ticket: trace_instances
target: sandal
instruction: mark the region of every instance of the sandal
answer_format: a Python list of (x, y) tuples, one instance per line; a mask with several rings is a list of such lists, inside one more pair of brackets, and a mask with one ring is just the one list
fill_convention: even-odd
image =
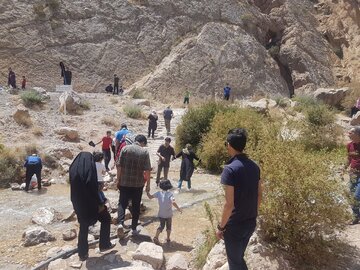
[(156, 236), (155, 238), (154, 236), (153, 241), (156, 245), (160, 245), (160, 242), (158, 238)]

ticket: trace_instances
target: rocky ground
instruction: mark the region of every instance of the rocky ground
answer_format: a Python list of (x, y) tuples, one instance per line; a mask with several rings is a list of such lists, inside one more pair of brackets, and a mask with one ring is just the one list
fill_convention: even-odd
[[(64, 115), (58, 112), (60, 93), (48, 92), (50, 98), (43, 107), (28, 110), (33, 126), (28, 128), (18, 125), (12, 116), (21, 102), (18, 95), (14, 95), (1, 91), (0, 95), (1, 133), (2, 141), (6, 146), (21, 149), (30, 144), (37, 146), (41, 153), (57, 153), (59, 157), (60, 170), (45, 170), (46, 177), (54, 179), (55, 184), (45, 188), (40, 193), (36, 190), (27, 193), (7, 189), (0, 191), (0, 225), (2, 229), (0, 248), (0, 269), (30, 269), (50, 257), (56, 256), (58, 251), (76, 247), (76, 239), (63, 241), (63, 233), (69, 234), (71, 229), (79, 230), (76, 220), (60, 221), (71, 213), (72, 208), (69, 196), (69, 187), (66, 182), (67, 178), (66, 170), (74, 156), (80, 151), (93, 151), (94, 149), (87, 144), (89, 140), (98, 141), (108, 129), (115, 131), (121, 123), (126, 122), (131, 130), (137, 133), (145, 133), (147, 128), (147, 120), (135, 120), (127, 118), (123, 112), (124, 105), (135, 102), (147, 103), (141, 106), (146, 113), (155, 108), (160, 115), (164, 105), (155, 101), (135, 101), (127, 95), (115, 96), (104, 94), (80, 94), (81, 98), (86, 101), (90, 109), (78, 115)], [(218, 176), (209, 174), (199, 169), (194, 174), (192, 191), (184, 191), (176, 195), (177, 202), (184, 210), (183, 214), (175, 212), (172, 239), (170, 244), (164, 243), (164, 234), (160, 237), (162, 250), (157, 250), (156, 246), (141, 246), (142, 241), (150, 243), (158, 225), (157, 221), (153, 219), (157, 212), (157, 202), (143, 197), (146, 210), (141, 218), (142, 228), (140, 237), (128, 237), (123, 241), (113, 240), (116, 246), (112, 251), (100, 253), (95, 244), (90, 250), (90, 259), (83, 263), (79, 262), (76, 254), (66, 259), (57, 260), (49, 265), (49, 269), (185, 269), (194, 269), (192, 262), (195, 247), (201, 243), (201, 233), (209, 225), (202, 204), (205, 200), (216, 207), (217, 198), (221, 190)], [(250, 269), (291, 269), (289, 262), (281, 252), (274, 252), (254, 237), (246, 255)], [(32, 226), (32, 218), (40, 214), (34, 214), (41, 207), (53, 208), (58, 213), (48, 225), (45, 219), (40, 220), (41, 226), (51, 234), (56, 240), (25, 247), (22, 234)], [(351, 257), (328, 269), (344, 269), (353, 270), (360, 269), (360, 240), (358, 236), (360, 225), (349, 227), (342, 235), (351, 246)], [(211, 252), (204, 269), (226, 269), (224, 249), (221, 243)], [(150, 139), (148, 147), (151, 154), (152, 164), (156, 169), (156, 157), (155, 153), (165, 136), (165, 129), (161, 116), (155, 140)], [(55, 130), (66, 126), (77, 131), (78, 139), (73, 142), (55, 133)], [(171, 165), (169, 177), (175, 187), (179, 172), (180, 160), (175, 160)], [(187, 108), (177, 107), (174, 110), (175, 117), (172, 123), (172, 132)], [(115, 208), (118, 198), (118, 191), (110, 189), (105, 193)], [(346, 126), (350, 120), (342, 115), (339, 121)], [(114, 126), (106, 125), (104, 119), (114, 119)], [(152, 178), (151, 191), (157, 191)], [(97, 237), (97, 227), (90, 232)], [(167, 261), (162, 262), (162, 253)], [(42, 135), (37, 135), (39, 128)], [(44, 232), (44, 237), (51, 238)], [(176, 138), (172, 135), (173, 143)], [(63, 157), (64, 152), (67, 157)]]

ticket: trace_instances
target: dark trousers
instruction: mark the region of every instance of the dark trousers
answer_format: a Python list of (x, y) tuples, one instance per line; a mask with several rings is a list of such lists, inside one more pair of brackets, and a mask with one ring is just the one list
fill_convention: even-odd
[(225, 100), (229, 100), (230, 94), (224, 94), (224, 98)]
[(125, 211), (128, 206), (129, 201), (131, 200), (132, 204), (132, 224), (131, 226), (132, 230), (136, 230), (137, 225), (138, 223), (140, 212), (140, 207), (143, 190), (143, 187), (124, 187), (120, 186), (120, 194), (118, 212), (118, 223), (120, 224), (124, 224), (125, 218)]
[(356, 114), (359, 110), (358, 108), (354, 106), (354, 107), (351, 108), (351, 112), (350, 117), (351, 117)]
[(256, 219), (252, 219), (252, 220), (244, 222), (243, 224), (239, 224), (228, 226), (226, 226), (226, 230), (224, 233), (224, 239), (225, 245), (228, 261), (229, 266), (229, 270), (248, 270), (246, 263), (244, 259), (244, 254), (250, 238), (254, 231), (256, 226)]
[(103, 150), (104, 158), (105, 166), (106, 170), (110, 171), (108, 170), (110, 170), (108, 166), (110, 162), (111, 158), (111, 154), (110, 149), (103, 149), (102, 152)]
[(164, 166), (162, 162), (159, 165), (158, 163), (158, 168), (157, 172), (156, 183), (159, 183), (160, 182), (160, 178), (162, 169), (164, 169), (164, 179), (168, 179), (169, 166), (167, 167)]
[(183, 105), (184, 104), (186, 104), (184, 103), (189, 104), (189, 97), (184, 97)]
[[(111, 244), (110, 239), (110, 233), (111, 217), (105, 205), (105, 210), (101, 211), (103, 212), (98, 213), (98, 219), (101, 223), (100, 230), (100, 235), (99, 248), (102, 249), (108, 248)], [(78, 238), (78, 251), (79, 257), (84, 257), (89, 254), (88, 253), (89, 248), (88, 243), (88, 237), (89, 225), (87, 222), (83, 222), (79, 221), (80, 225), (80, 228)]]
[(29, 190), (29, 187), (32, 176), (35, 174), (37, 178), (38, 188), (39, 189), (41, 189), (41, 170), (42, 168), (40, 164), (27, 164), (26, 169), (26, 179), (25, 183), (26, 183), (25, 189), (26, 191)]
[(153, 139), (154, 137), (154, 133), (156, 129), (149, 126), (148, 129), (148, 137), (150, 137), (150, 134)]
[(115, 146), (113, 145), (111, 145), (111, 149), (113, 153), (114, 161), (116, 156)]
[(113, 94), (116, 94), (114, 93), (119, 94), (119, 86), (118, 85), (114, 85), (113, 92)]

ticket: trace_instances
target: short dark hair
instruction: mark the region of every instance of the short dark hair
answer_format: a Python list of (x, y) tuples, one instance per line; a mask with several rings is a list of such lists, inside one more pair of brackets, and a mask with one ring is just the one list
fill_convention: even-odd
[(170, 143), (171, 142), (171, 138), (170, 137), (166, 137), (165, 140), (166, 141)]
[(227, 141), (230, 145), (233, 148), (238, 151), (242, 152), (244, 149), (246, 145), (247, 139), (247, 133), (246, 129), (242, 128), (236, 128), (229, 130), (227, 137)]
[(147, 142), (147, 139), (144, 135), (140, 134), (135, 137), (135, 141), (139, 143), (144, 143), (146, 146)]
[(103, 160), (104, 156), (105, 155), (101, 152), (93, 152), (94, 161), (97, 162), (101, 162), (99, 161)]
[(121, 128), (126, 128), (127, 130), (127, 124), (126, 123), (122, 123), (121, 126)]

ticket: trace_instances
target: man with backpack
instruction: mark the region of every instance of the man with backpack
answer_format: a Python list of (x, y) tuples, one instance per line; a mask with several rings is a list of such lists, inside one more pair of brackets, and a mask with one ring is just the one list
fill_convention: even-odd
[(27, 157), (25, 162), (24, 166), (26, 169), (26, 182), (25, 191), (27, 192), (29, 189), (31, 179), (34, 174), (36, 175), (38, 184), (37, 186), (38, 190), (41, 190), (41, 177), (42, 163), (41, 159), (37, 154), (33, 154), (33, 155)]

